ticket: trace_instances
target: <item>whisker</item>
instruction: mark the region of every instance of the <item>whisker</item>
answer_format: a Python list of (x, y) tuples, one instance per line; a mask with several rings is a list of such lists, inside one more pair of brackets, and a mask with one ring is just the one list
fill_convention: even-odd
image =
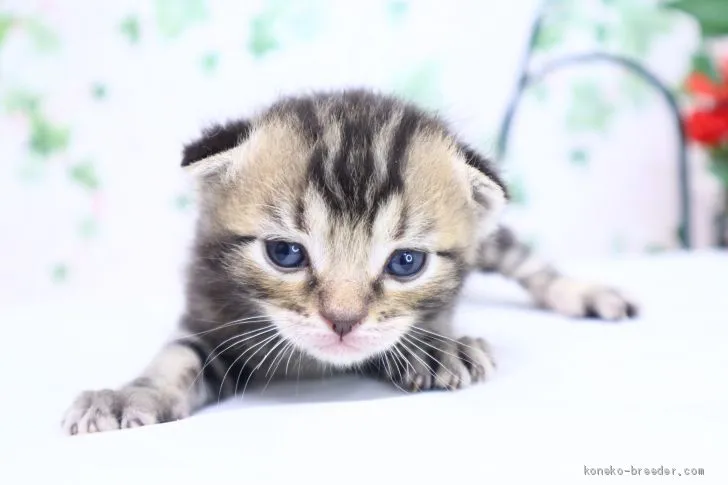
[[(254, 372), (261, 368), (267, 359), (270, 354), (283, 344), (287, 343), (287, 340), (283, 339), (277, 342), (273, 346), (263, 357), (253, 369), (248, 379), (252, 376)], [(243, 388), (243, 394), (245, 394), (245, 388)], [(247, 381), (245, 383), (247, 386)]]
[[(193, 337), (197, 337), (203, 335), (226, 328), (231, 326), (252, 323), (257, 323), (262, 322), (267, 320), (270, 321), (270, 317), (263, 315), (258, 316), (248, 317), (236, 320), (231, 321), (214, 327), (210, 329), (195, 333), (186, 333), (178, 338)], [(202, 320), (198, 320), (206, 323), (212, 323), (216, 324), (218, 322)]]
[(376, 368), (377, 372), (385, 372), (385, 375), (388, 371), (389, 373), (389, 368), (386, 364), (384, 358), (386, 354), (384, 353), (383, 353), (379, 355), (379, 360), (377, 365), (376, 363)]
[[(406, 345), (403, 342), (402, 347), (406, 350), (421, 363), (428, 369), (433, 378), (434, 378), (436, 374), (435, 374), (433, 369), (419, 356)], [(420, 350), (426, 354), (424, 355), (431, 356), (426, 352), (421, 349)], [(415, 344), (412, 344), (413, 343), (408, 341), (408, 343), (410, 343), (415, 346), (416, 348), (420, 348)]]
[(405, 372), (407, 367), (408, 367), (412, 370), (413, 374), (416, 373), (414, 366), (412, 364), (398, 347), (399, 343), (397, 343), (393, 348), (406, 364), (405, 370)]
[(288, 373), (288, 369), (291, 358), (294, 354), (296, 350), (295, 345), (292, 345), (291, 353), (290, 354), (287, 360), (285, 368), (285, 375), (287, 378)]
[[(196, 375), (187, 391), (189, 393), (193, 386), (203, 373), (207, 366), (211, 365), (213, 361), (229, 350), (246, 341), (263, 334), (268, 333), (274, 329), (274, 325), (269, 325), (269, 326), (240, 334), (227, 339), (211, 350), (198, 373)], [(213, 356), (216, 350), (226, 343), (233, 339), (238, 339), (220, 352)], [(255, 335), (245, 336), (255, 332)]]
[[(276, 338), (277, 334), (275, 333), (271, 336), (265, 337), (262, 341), (257, 343), (243, 351), (229, 366), (222, 378), (221, 385), (218, 395), (218, 404), (221, 398), (222, 388), (223, 384), (224, 385), (227, 375), (234, 365), (248, 352), (254, 349), (259, 349), (269, 341)], [(237, 394), (237, 383), (245, 367), (244, 363), (240, 370), (234, 391), (233, 395)], [(250, 356), (256, 355), (257, 351)], [(249, 360), (246, 361), (246, 365)]]
[[(254, 333), (257, 334), (260, 332), (268, 332), (275, 328), (275, 325), (270, 324), (260, 328), (254, 329), (240, 334), (236, 334), (226, 339), (211, 350), (209, 355), (205, 362), (207, 362), (212, 354), (220, 347), (226, 343), (232, 340), (247, 336)], [(222, 351), (219, 353), (221, 354), (228, 350), (226, 349)], [(242, 340), (243, 341), (247, 340), (250, 338)], [(254, 335), (250, 337), (251, 339)]]
[(302, 362), (303, 352), (299, 351), (298, 367), (297, 371), (296, 390), (296, 396), (298, 396), (299, 390), (300, 381), (300, 377)]
[(213, 320), (198, 318), (193, 319), (196, 321), (218, 325), (225, 325), (238, 323), (253, 319), (262, 318), (268, 318), (270, 317), (264, 314), (254, 315), (243, 317), (225, 322), (221, 322), (216, 320)]
[[(224, 345), (229, 341), (239, 339), (239, 338), (249, 336), (240, 342), (245, 341), (255, 336), (250, 334), (257, 334), (260, 332), (264, 332), (271, 331), (275, 326), (271, 324), (261, 328), (257, 328), (240, 334), (236, 334), (224, 340), (211, 350), (205, 362), (207, 363), (211, 359), (210, 356), (212, 356), (217, 349)], [(219, 352), (218, 356), (227, 351), (227, 348)]]
[[(410, 327), (414, 330), (421, 332), (424, 336), (428, 336), (434, 338), (443, 342), (451, 342), (455, 344), (459, 347), (463, 347), (468, 349), (473, 350), (477, 353), (484, 352), (482, 348), (466, 344), (460, 341), (421, 327), (415, 326)], [(480, 364), (473, 363), (470, 359), (461, 357), (461, 360), (465, 360), (472, 365), (476, 366)]]
[[(388, 370), (388, 371), (392, 377), (391, 381), (401, 392), (406, 393), (405, 389), (403, 389), (394, 377), (394, 373), (391, 370), (391, 368), (388, 356), (388, 352), (387, 352), (383, 354), (383, 356), (384, 362)], [(398, 372), (400, 377), (398, 378), (402, 379), (402, 375), (399, 371), (399, 367), (397, 367)], [(380, 357), (381, 361), (382, 357)]]
[(465, 344), (456, 339), (451, 338), (433, 331), (420, 327), (416, 326), (412, 326), (411, 329), (424, 333), (428, 334), (438, 339), (451, 342), (463, 347), (478, 351), (482, 351), (482, 349)]
[[(391, 354), (394, 364), (396, 367), (400, 380), (404, 381), (404, 375), (400, 367), (400, 363), (399, 358), (398, 358), (396, 353), (395, 353), (390, 350), (388, 350), (385, 355), (389, 355)], [(405, 369), (406, 371), (406, 366)]]
[(263, 364), (271, 353), (282, 344), (286, 343), (286, 339), (282, 339), (274, 344), (272, 348), (265, 354), (263, 358), (254, 368), (249, 375), (245, 383), (242, 394), (243, 396), (245, 392), (248, 384), (254, 373), (261, 368)]
[[(270, 372), (270, 375), (262, 391), (264, 393), (270, 383), (274, 377), (276, 372), (280, 365), (287, 351), (292, 348), (293, 344), (292, 342), (288, 342), (281, 350), (271, 363), (267, 372), (265, 373), (267, 377)], [(271, 373), (271, 368), (275, 363), (275, 369), (274, 367)]]
[(466, 362), (472, 366), (477, 368), (477, 364), (468, 358), (464, 356), (455, 355), (445, 350), (435, 346), (430, 343), (423, 340), (413, 335), (408, 336), (438, 351), (455, 358)]
[[(234, 394), (237, 395), (239, 381), (243, 371), (249, 362), (259, 351), (263, 349), (266, 344), (276, 338), (280, 338), (280, 333), (276, 332), (273, 336), (264, 341), (253, 354), (250, 355), (241, 368), (237, 377), (236, 382)], [(280, 342), (276, 343), (273, 347), (263, 358), (254, 369), (252, 369), (245, 383), (245, 386), (243, 390), (242, 395), (244, 395), (246, 389), (249, 382), (253, 375), (262, 365), (270, 353), (282, 343), (286, 341), (285, 339), (281, 338)]]
[[(436, 362), (443, 369), (451, 375), (452, 377), (457, 379), (457, 376), (449, 369), (438, 359), (433, 355), (420, 347), (414, 342), (410, 338), (409, 336), (405, 335), (404, 337), (409, 343), (417, 348), (427, 356)], [(436, 379), (436, 375), (434, 373), (432, 377)], [(436, 350), (440, 350), (434, 347)], [(429, 370), (429, 365), (428, 368)]]
[(284, 340), (285, 344), (279, 352), (272, 360), (267, 371), (266, 372), (265, 376), (268, 376), (271, 372), (275, 373), (275, 371), (278, 367), (274, 369), (272, 368), (280, 358), (281, 362), (285, 356), (285, 353), (292, 344), (292, 342)]

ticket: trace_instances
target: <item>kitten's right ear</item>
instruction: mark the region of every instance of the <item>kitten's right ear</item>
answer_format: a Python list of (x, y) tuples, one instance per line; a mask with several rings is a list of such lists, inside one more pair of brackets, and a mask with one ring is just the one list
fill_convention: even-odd
[(218, 172), (222, 168), (234, 162), (234, 151), (249, 138), (252, 128), (251, 123), (246, 120), (239, 120), (221, 125), (216, 125), (204, 130), (202, 136), (197, 140), (186, 145), (183, 150), (181, 166), (196, 175), (207, 175)]

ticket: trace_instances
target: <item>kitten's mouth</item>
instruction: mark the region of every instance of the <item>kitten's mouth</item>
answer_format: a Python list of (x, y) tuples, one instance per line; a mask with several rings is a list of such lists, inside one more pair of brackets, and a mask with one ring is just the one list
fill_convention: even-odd
[(349, 365), (366, 360), (373, 352), (373, 342), (366, 338), (352, 334), (346, 335), (342, 337), (333, 333), (329, 335), (322, 335), (308, 341), (310, 352), (320, 360), (337, 365)]
[(347, 340), (347, 337), (339, 337), (337, 336), (336, 340), (330, 343), (323, 344), (320, 348), (320, 350), (325, 351), (329, 351), (334, 353), (349, 352), (357, 352), (361, 351), (361, 349)]
[(348, 335), (341, 337), (338, 335), (330, 335), (332, 336), (327, 336), (321, 339), (321, 341), (317, 346), (319, 351), (326, 352), (330, 352), (334, 354), (351, 353), (362, 352), (363, 350), (361, 344), (357, 345), (357, 338)]

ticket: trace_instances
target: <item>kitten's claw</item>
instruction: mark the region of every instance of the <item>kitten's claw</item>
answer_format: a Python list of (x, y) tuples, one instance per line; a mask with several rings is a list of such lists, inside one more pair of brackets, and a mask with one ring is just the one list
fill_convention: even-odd
[(474, 383), (486, 380), (494, 373), (495, 365), (490, 350), (485, 340), (478, 338), (463, 337), (455, 341), (437, 341), (437, 350), (421, 344), (417, 357), (412, 354), (405, 371), (399, 369), (395, 372), (390, 372), (388, 377), (403, 389), (411, 391), (421, 391), (433, 389), (455, 390), (467, 387)]
[(487, 342), (482, 338), (461, 337), (458, 341), (458, 350), (462, 360), (468, 369), (472, 378), (473, 382), (481, 382), (490, 378), (494, 373), (496, 369), (496, 364), (493, 358), (491, 349)]
[(131, 428), (164, 422), (184, 417), (183, 413), (172, 411), (171, 401), (155, 389), (136, 387), (128, 387), (118, 390), (86, 391), (77, 398), (65, 414), (62, 424), (63, 431), (69, 435), (93, 433), (127, 428)]
[(578, 318), (587, 317), (613, 321), (636, 317), (639, 311), (638, 304), (633, 300), (616, 289), (606, 286), (585, 283), (570, 278), (562, 277), (552, 283), (545, 291), (541, 303), (544, 307), (566, 316)]

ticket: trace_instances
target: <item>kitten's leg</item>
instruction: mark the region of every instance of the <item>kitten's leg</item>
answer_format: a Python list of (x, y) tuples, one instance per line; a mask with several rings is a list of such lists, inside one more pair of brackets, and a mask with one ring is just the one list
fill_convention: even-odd
[(442, 389), (453, 390), (463, 388), (477, 382), (484, 381), (492, 375), (495, 369), (495, 365), (490, 348), (484, 339), (467, 337), (455, 338), (450, 337), (448, 332), (431, 330), (421, 326), (415, 326), (391, 349), (372, 362), (372, 370), (376, 375), (389, 381), (403, 391), (419, 391), (433, 389)]
[(201, 372), (209, 351), (201, 342), (188, 338), (171, 341), (159, 352), (141, 375), (118, 390), (86, 391), (79, 396), (67, 411), (62, 423), (63, 431), (72, 435), (135, 427), (181, 419), (208, 402), (210, 398), (215, 371), (207, 372), (212, 365), (206, 367), (205, 372)]
[(541, 306), (567, 316), (576, 317), (594, 317), (609, 320), (615, 320), (637, 316), (638, 307), (636, 303), (616, 289), (606, 286), (579, 280), (562, 274), (548, 262), (542, 260), (526, 245), (517, 239), (511, 230), (501, 226), (492, 236), (481, 242), (477, 263), (480, 269), (486, 271), (496, 271), (516, 281), (525, 288), (537, 303)]

